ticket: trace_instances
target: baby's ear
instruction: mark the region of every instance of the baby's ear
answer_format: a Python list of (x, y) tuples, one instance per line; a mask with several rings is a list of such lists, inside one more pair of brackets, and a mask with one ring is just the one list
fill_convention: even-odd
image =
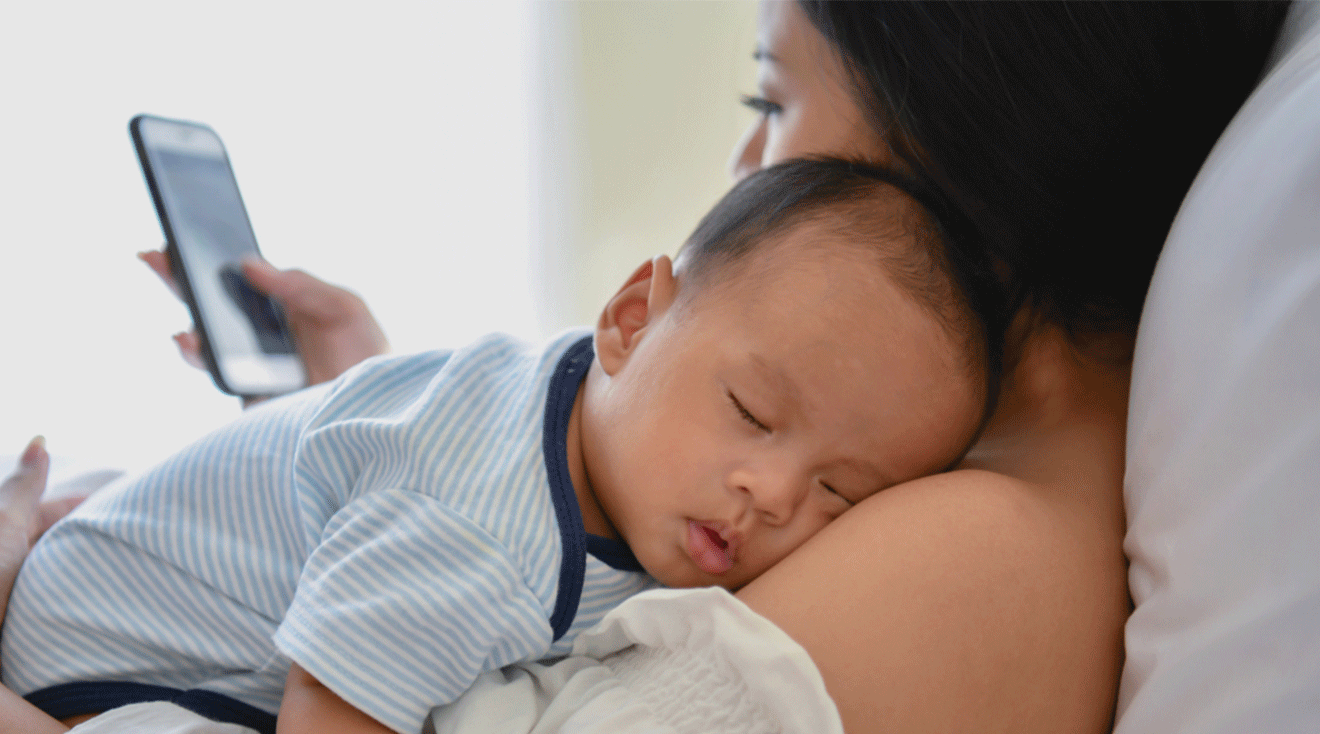
[(620, 290), (605, 305), (597, 326), (594, 339), (597, 357), (607, 374), (613, 375), (624, 365), (645, 333), (647, 326), (655, 322), (673, 303), (676, 287), (672, 262), (668, 256), (660, 255), (642, 264), (627, 280)]

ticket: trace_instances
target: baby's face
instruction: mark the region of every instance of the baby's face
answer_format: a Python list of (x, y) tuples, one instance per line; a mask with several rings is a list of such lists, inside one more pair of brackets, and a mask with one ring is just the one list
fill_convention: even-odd
[(873, 257), (852, 247), (801, 247), (792, 240), (814, 236), (798, 230), (731, 277), (653, 316), (626, 362), (593, 399), (601, 431), (583, 446), (586, 470), (599, 505), (649, 573), (668, 586), (720, 585), (735, 590), (755, 578), (852, 506), (891, 485), (939, 471), (958, 458), (978, 426), (981, 409), (976, 383), (966, 375), (948, 337), (932, 316), (897, 289)]

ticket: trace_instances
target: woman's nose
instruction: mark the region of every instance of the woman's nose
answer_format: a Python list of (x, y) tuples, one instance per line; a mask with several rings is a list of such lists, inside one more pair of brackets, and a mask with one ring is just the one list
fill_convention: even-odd
[(760, 169), (764, 150), (766, 133), (765, 117), (761, 115), (748, 129), (733, 150), (729, 163), (730, 174), (735, 181), (739, 181)]

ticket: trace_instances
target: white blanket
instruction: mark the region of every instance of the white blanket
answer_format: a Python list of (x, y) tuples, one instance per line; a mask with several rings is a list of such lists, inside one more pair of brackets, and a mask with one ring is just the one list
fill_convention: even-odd
[[(516, 666), (485, 674), (454, 704), (433, 711), (430, 723), (438, 734), (685, 734), (689, 732), (815, 734), (842, 734), (842, 723), (819, 674), (806, 652), (783, 632), (720, 588), (650, 591), (630, 599), (577, 639), (572, 656), (553, 662)], [(76, 734), (252, 734), (250, 729), (212, 723), (164, 702), (124, 707), (75, 727)]]

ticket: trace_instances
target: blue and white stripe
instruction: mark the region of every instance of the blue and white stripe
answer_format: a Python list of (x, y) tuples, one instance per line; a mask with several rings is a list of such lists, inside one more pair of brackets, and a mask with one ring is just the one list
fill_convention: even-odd
[(270, 712), (277, 711), (291, 658), (355, 706), (399, 732), (417, 732), (430, 707), (452, 701), (484, 670), (567, 651), (575, 635), (627, 597), (654, 582), (588, 557), (584, 590), (568, 635), (554, 641), (549, 621), (560, 591), (564, 533), (582, 530), (562, 527), (549, 488), (542, 440), (547, 391), (561, 355), (584, 336), (582, 331), (563, 335), (538, 352), (498, 335), (461, 350), (368, 361), (330, 385), (306, 390), (255, 409), (160, 466), (93, 499), (39, 542), (20, 576), (3, 630), (4, 682), (22, 694), (70, 681), (119, 680), (216, 691)]

